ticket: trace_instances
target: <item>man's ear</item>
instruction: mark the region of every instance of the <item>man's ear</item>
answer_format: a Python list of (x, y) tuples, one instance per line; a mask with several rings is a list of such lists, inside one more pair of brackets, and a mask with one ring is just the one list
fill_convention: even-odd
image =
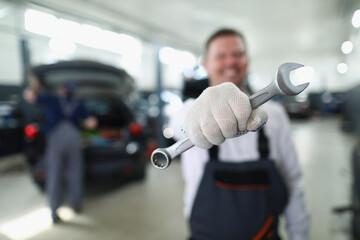
[(204, 57), (201, 62), (202, 64), (206, 70), (207, 72), (207, 61), (205, 57)]

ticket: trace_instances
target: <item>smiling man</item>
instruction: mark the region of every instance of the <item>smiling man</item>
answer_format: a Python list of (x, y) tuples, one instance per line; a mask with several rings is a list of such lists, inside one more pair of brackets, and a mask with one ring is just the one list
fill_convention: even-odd
[(207, 71), (209, 76), (211, 76), (210, 81), (211, 86), (215, 86), (225, 82), (229, 82), (233, 83), (237, 86), (243, 91), (246, 91), (245, 86), (244, 79), (246, 79), (247, 69), (248, 63), (248, 59), (246, 51), (246, 44), (243, 35), (240, 33), (234, 33), (230, 30), (225, 29), (214, 34), (206, 43), (205, 56), (203, 64)]
[(190, 99), (185, 102), (184, 107), (181, 111), (172, 116), (170, 123), (175, 132), (175, 139), (183, 139), (185, 133), (196, 146), (183, 153), (181, 159), (185, 187), (184, 198), (185, 203), (184, 211), (189, 220), (191, 233), (190, 239), (201, 240), (210, 240), (225, 239), (229, 240), (248, 239), (280, 239), (278, 232), (278, 220), (281, 215), (285, 216), (288, 234), (291, 240), (308, 240), (308, 217), (304, 202), (303, 177), (291, 138), (289, 120), (282, 106), (274, 102), (270, 101), (262, 105), (261, 109), (252, 109), (248, 97), (250, 93), (246, 81), (248, 61), (244, 36), (240, 33), (232, 29), (221, 29), (213, 34), (206, 42), (204, 60), (203, 64), (208, 73), (210, 86), (196, 99)]

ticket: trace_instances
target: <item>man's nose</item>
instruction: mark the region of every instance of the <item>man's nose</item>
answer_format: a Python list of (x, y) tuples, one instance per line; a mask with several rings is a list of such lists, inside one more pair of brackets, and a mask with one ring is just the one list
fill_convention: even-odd
[(227, 65), (231, 65), (236, 64), (238, 59), (235, 57), (237, 56), (235, 56), (231, 54), (232, 55), (228, 55), (226, 58), (226, 63)]

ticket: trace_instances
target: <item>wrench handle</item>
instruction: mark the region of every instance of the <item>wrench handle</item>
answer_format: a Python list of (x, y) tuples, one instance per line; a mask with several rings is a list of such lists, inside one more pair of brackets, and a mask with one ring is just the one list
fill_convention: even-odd
[(279, 95), (282, 93), (276, 81), (273, 81), (267, 86), (261, 90), (257, 92), (249, 97), (250, 103), (253, 109), (255, 109), (257, 108), (264, 103), (268, 101), (275, 96)]

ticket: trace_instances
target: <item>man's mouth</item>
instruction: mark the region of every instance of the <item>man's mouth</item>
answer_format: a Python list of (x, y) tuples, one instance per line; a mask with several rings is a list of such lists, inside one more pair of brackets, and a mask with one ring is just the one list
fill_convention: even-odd
[(227, 77), (228, 78), (232, 78), (237, 76), (238, 73), (239, 72), (233, 69), (227, 69), (223, 72), (223, 76)]

